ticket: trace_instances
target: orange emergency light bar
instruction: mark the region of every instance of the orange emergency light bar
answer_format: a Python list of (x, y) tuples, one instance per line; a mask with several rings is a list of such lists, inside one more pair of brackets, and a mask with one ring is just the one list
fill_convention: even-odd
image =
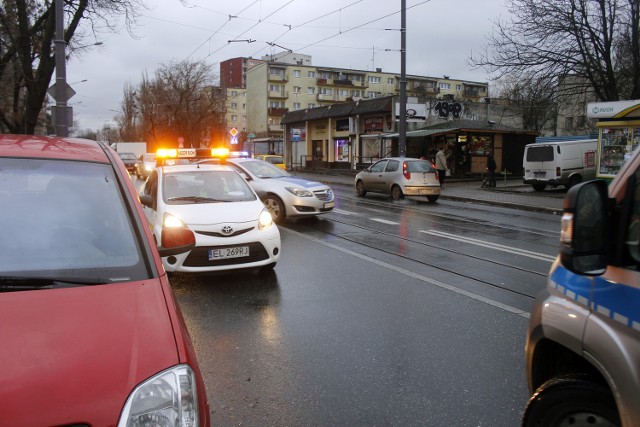
[(159, 148), (156, 153), (156, 162), (158, 166), (166, 165), (167, 161), (181, 159), (192, 160), (218, 158), (222, 164), (229, 155), (229, 149), (225, 147), (207, 149), (209, 148)]

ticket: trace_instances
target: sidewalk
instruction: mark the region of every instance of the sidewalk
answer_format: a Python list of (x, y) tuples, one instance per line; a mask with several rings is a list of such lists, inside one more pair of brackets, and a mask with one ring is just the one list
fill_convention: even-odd
[[(481, 180), (457, 180), (449, 177), (446, 182), (445, 187), (442, 191), (440, 199), (447, 200), (452, 200), (491, 205), (556, 214), (562, 214), (565, 191), (561, 189), (548, 189), (543, 192), (535, 192), (530, 185), (524, 185), (520, 179), (497, 180), (496, 188), (481, 188)], [(325, 183), (329, 185), (345, 185), (353, 188), (355, 194), (354, 180), (355, 174), (336, 174), (300, 171), (292, 174), (300, 177)]]

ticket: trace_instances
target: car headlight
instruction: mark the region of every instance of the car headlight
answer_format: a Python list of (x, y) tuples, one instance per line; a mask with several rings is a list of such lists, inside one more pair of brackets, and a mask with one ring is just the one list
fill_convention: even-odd
[(187, 228), (186, 224), (179, 218), (173, 215), (168, 213), (164, 213), (163, 222), (163, 228)]
[(145, 165), (144, 168), (145, 170), (150, 171), (154, 168), (153, 167), (152, 165)]
[(161, 425), (187, 427), (193, 427), (199, 425), (198, 401), (195, 376), (191, 368), (186, 365), (180, 365), (160, 373), (142, 383), (132, 391), (124, 407), (117, 427), (128, 427), (152, 425)]
[(313, 193), (309, 190), (292, 187), (287, 187), (286, 190), (298, 197), (313, 197)]
[(273, 220), (272, 216), (267, 209), (263, 209), (259, 216), (258, 223), (258, 229), (261, 230), (267, 229), (273, 225)]

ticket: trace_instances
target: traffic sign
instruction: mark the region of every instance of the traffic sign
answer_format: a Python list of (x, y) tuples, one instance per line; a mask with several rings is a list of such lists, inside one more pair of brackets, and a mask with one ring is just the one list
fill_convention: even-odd
[(238, 133), (238, 130), (234, 127), (230, 130), (230, 135), (231, 133), (232, 137), (236, 137)]
[(65, 102), (73, 97), (76, 93), (65, 81), (65, 99), (58, 99), (57, 97), (56, 86), (57, 83), (55, 83), (48, 88), (47, 93), (52, 97), (58, 102)]

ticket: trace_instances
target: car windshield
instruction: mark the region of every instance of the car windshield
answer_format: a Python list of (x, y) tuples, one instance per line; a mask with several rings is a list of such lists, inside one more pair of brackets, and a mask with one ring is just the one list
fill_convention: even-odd
[(42, 159), (0, 158), (0, 197), (2, 204), (0, 219), (3, 229), (0, 241), (0, 277), (26, 277), (53, 278), (104, 283), (131, 280), (141, 280), (149, 277), (127, 209), (111, 166), (96, 163)]
[(201, 169), (185, 172), (173, 172), (165, 175), (163, 181), (163, 198), (166, 203), (173, 204), (207, 203), (226, 202), (240, 202), (256, 200), (256, 196), (244, 179), (236, 172), (232, 170), (206, 170)]
[(134, 153), (119, 153), (119, 157), (123, 160), (133, 160), (135, 161), (137, 159)]
[(155, 162), (156, 154), (153, 153), (149, 154), (150, 153), (143, 155), (143, 161), (146, 162)]
[(258, 160), (256, 161), (246, 161), (239, 164), (246, 169), (252, 174), (260, 178), (278, 178), (288, 176), (290, 176), (290, 174), (275, 166), (267, 162)]

